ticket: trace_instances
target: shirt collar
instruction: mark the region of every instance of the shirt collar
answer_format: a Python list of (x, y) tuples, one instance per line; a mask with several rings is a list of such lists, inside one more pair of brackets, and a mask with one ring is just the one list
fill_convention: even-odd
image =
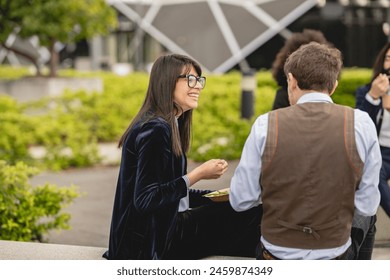
[(331, 98), (328, 94), (317, 92), (309, 92), (311, 93), (307, 93), (301, 96), (297, 102), (297, 104), (300, 104), (308, 102), (320, 102), (333, 103), (332, 99)]

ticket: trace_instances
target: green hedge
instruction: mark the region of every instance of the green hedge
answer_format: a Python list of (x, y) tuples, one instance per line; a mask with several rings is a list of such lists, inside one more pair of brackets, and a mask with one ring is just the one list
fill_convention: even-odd
[(338, 87), (337, 87), (335, 92), (332, 96), (335, 103), (346, 105), (353, 107), (355, 106), (355, 92), (358, 87), (370, 82), (372, 71), (371, 69), (365, 69), (351, 68), (343, 71), (340, 78)]
[(34, 187), (29, 184), (28, 179), (33, 176), (39, 173), (38, 169), (27, 165), (21, 162), (11, 166), (4, 161), (0, 160), (0, 239), (5, 240), (28, 241), (45, 241), (45, 235), (51, 230), (69, 229), (70, 214), (63, 212), (62, 209), (72, 203), (74, 199), (80, 195), (75, 186), (58, 188), (57, 185), (47, 184)]
[[(0, 98), (0, 109), (4, 112), (0, 117), (2, 124), (0, 128), (0, 156), (12, 164), (20, 160), (31, 162), (32, 160), (28, 153), (28, 147), (36, 145), (46, 146), (48, 152), (45, 158), (34, 163), (45, 167), (55, 169), (93, 165), (99, 162), (97, 142), (117, 142), (121, 135), (137, 112), (143, 102), (148, 82), (148, 75), (144, 73), (134, 73), (127, 76), (118, 76), (108, 72), (78, 73), (74, 71), (63, 71), (59, 73), (64, 76), (97, 76), (104, 80), (104, 93), (88, 94), (84, 92), (66, 92), (63, 96), (26, 104), (19, 104), (13, 100), (4, 96)], [(254, 115), (251, 120), (240, 119), (241, 85), (241, 73), (234, 71), (224, 75), (207, 75), (207, 86), (200, 96), (198, 109), (194, 111), (192, 147), (188, 158), (199, 161), (215, 158), (238, 159), (252, 123), (258, 115), (268, 112), (271, 108), (277, 87), (269, 71), (260, 71), (256, 73), (257, 87), (255, 94)], [(354, 91), (359, 86), (370, 81), (371, 69), (346, 69), (342, 73), (337, 90), (333, 96), (335, 102), (353, 107), (355, 103)], [(0, 76), (15, 79), (29, 72), (19, 68), (15, 70), (9, 67), (0, 67)]]

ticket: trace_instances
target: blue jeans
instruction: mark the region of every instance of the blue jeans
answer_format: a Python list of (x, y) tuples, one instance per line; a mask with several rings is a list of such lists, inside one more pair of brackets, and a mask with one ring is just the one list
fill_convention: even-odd
[(379, 190), (381, 195), (381, 199), (380, 204), (383, 209), (388, 216), (390, 217), (390, 188), (388, 184), (388, 180), (390, 179), (390, 148), (385, 147), (381, 147), (382, 163), (382, 167), (380, 173)]

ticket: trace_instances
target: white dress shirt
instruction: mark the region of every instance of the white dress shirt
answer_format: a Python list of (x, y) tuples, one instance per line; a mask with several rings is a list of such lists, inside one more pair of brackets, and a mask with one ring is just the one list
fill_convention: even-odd
[[(231, 206), (237, 211), (244, 211), (261, 204), (260, 174), (262, 165), (261, 158), (266, 142), (268, 127), (268, 113), (258, 117), (254, 123), (243, 149), (240, 161), (235, 171), (231, 181), (229, 198)], [(357, 109), (354, 110), (355, 124), (355, 136), (357, 149), (360, 157), (364, 164), (362, 179), (355, 193), (355, 212), (364, 216), (371, 216), (375, 214), (378, 208), (380, 200), (380, 195), (378, 187), (381, 162), (381, 155), (376, 132), (375, 126), (367, 113)], [(351, 245), (351, 239), (344, 245), (336, 248), (324, 249), (307, 250), (296, 248), (287, 248), (274, 245), (268, 242), (261, 236), (264, 246), (275, 256), (282, 259), (320, 259), (333, 258), (342, 254)], [(306, 93), (298, 100), (298, 104), (309, 102), (323, 102), (334, 103), (329, 95), (321, 93)]]

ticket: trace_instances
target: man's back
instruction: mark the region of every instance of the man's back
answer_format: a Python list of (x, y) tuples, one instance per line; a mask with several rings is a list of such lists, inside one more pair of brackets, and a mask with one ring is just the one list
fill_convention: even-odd
[[(288, 57), (284, 67), (284, 73), (287, 78), (289, 102), (293, 107), (274, 111), (278, 117), (273, 119), (273, 113), (264, 114), (256, 120), (244, 146), (239, 164), (231, 181), (230, 203), (236, 211), (242, 211), (263, 203), (264, 217), (261, 228), (262, 232), (258, 259), (267, 259), (271, 255), (281, 259), (342, 259), (351, 243), (349, 236), (353, 210), (358, 214), (364, 216), (375, 216), (380, 200), (378, 187), (380, 164), (380, 150), (373, 123), (367, 114), (361, 111), (334, 105), (331, 96), (335, 91), (342, 66), (342, 55), (338, 49), (313, 42), (302, 46)], [(273, 139), (274, 151), (268, 140), (268, 136)], [(330, 114), (325, 108), (332, 108)]]
[(354, 112), (351, 108), (328, 103), (306, 103), (271, 112), (269, 116), (268, 135), (262, 160), (263, 164), (261, 178), (263, 206), (262, 234), (267, 241), (279, 246), (310, 249), (321, 249), (337, 247), (346, 244), (349, 238), (354, 208), (354, 193), (357, 188), (362, 173), (363, 163), (359, 157), (354, 138)]

